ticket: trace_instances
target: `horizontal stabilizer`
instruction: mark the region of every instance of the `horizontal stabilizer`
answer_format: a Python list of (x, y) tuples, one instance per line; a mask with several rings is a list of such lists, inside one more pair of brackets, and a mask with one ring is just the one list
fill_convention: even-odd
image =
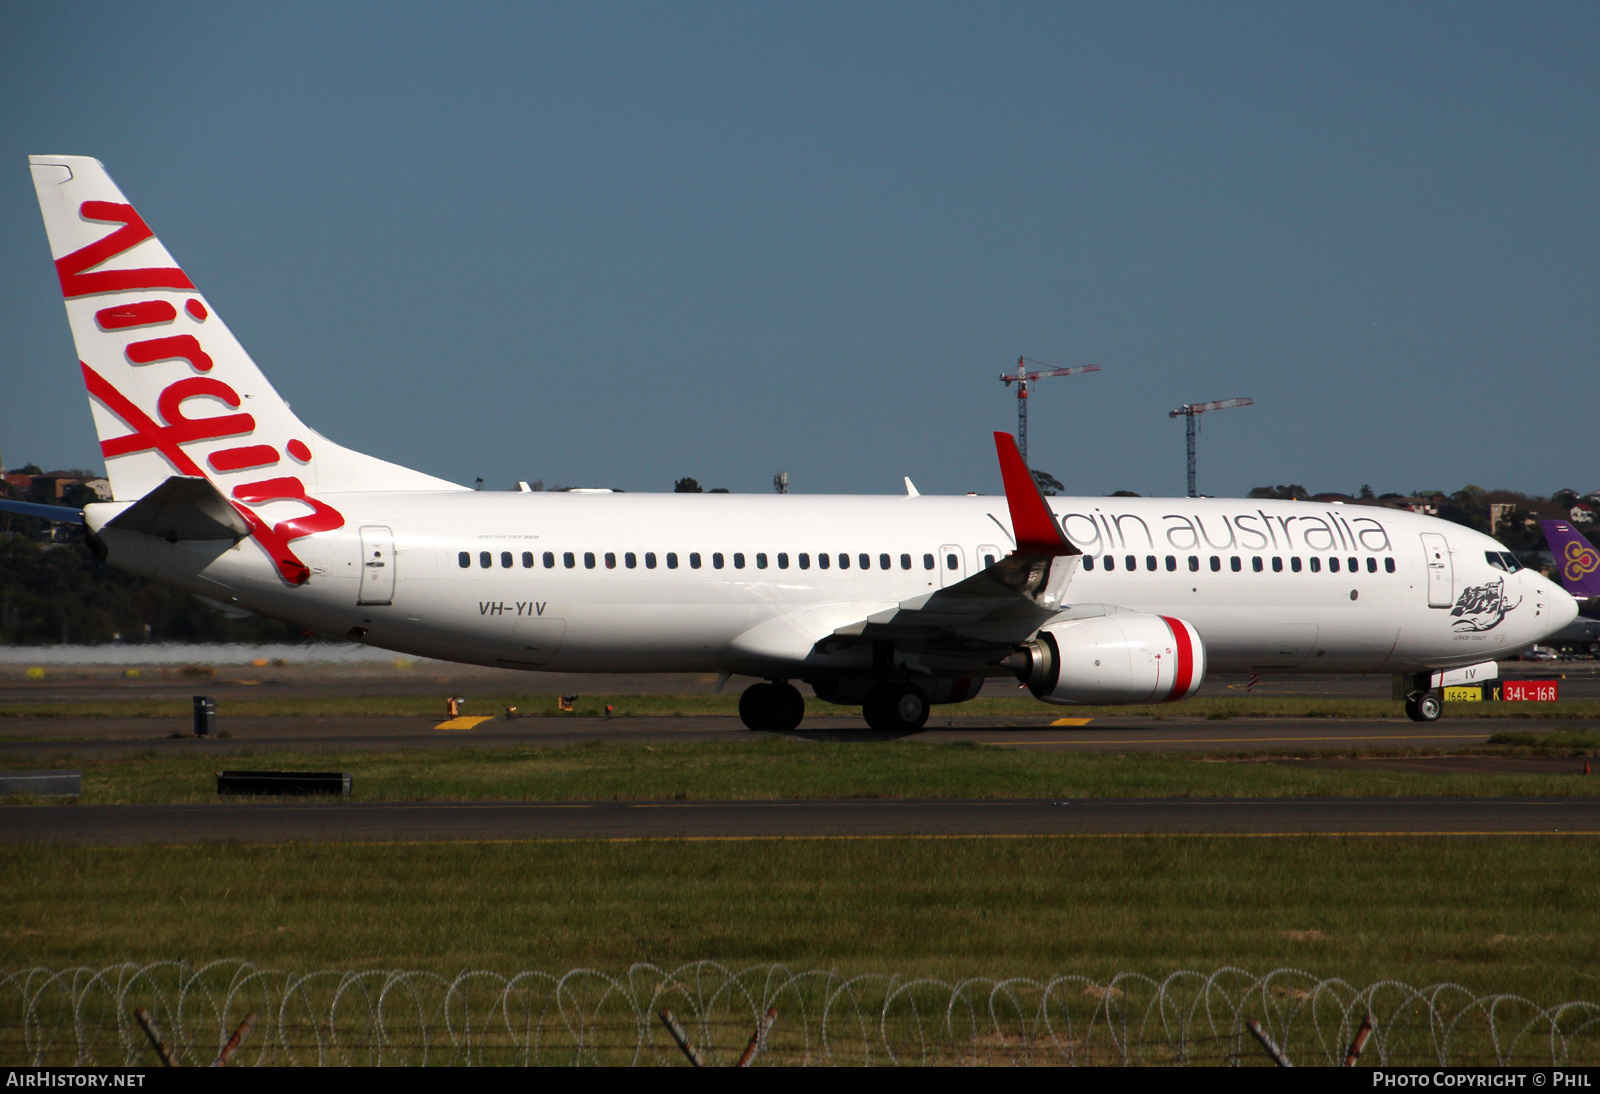
[(85, 522), (83, 510), (69, 507), (25, 502), (6, 499), (0, 499), (0, 511), (11, 512), (30, 517), (60, 522), (81, 524)]
[(173, 476), (107, 523), (106, 527), (123, 531), (138, 532), (174, 542), (182, 540), (240, 540), (252, 534), (250, 527), (222, 494), (205, 478)]

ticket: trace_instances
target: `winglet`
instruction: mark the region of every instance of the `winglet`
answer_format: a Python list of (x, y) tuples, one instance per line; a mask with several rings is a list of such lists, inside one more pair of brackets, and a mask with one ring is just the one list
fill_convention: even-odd
[(1081, 554), (1080, 550), (1064, 536), (1020, 454), (1013, 435), (997, 431), (994, 435), (1003, 480), (1017, 545), (1017, 553), (1042, 556), (1067, 556)]

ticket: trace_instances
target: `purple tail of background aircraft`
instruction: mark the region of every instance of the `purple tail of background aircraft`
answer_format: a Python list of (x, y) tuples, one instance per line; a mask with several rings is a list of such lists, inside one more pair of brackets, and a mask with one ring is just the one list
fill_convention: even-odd
[(1567, 522), (1558, 520), (1541, 520), (1540, 524), (1550, 546), (1560, 584), (1570, 595), (1580, 600), (1592, 600), (1600, 596), (1600, 552), (1580, 533)]

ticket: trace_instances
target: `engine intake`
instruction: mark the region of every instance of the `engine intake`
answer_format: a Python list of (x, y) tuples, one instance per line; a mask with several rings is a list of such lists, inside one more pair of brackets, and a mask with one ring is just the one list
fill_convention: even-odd
[(1181, 619), (1143, 614), (1119, 614), (1050, 624), (1001, 663), (1016, 674), (1037, 699), (1056, 704), (1121, 704), (1174, 701), (1193, 695), (1205, 676), (1205, 650), (1197, 630)]

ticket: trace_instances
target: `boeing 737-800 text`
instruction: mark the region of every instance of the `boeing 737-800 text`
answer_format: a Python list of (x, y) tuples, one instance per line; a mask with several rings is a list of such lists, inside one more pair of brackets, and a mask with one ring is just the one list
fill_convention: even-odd
[(922, 726), (930, 705), (970, 699), (989, 677), (1021, 682), (1047, 703), (1131, 703), (1185, 698), (1210, 670), (1408, 674), (1410, 714), (1425, 721), (1439, 716), (1435, 686), (1446, 679), (1493, 675), (1494, 659), (1560, 629), (1575, 616), (1574, 600), (1479, 532), (1398, 510), (1288, 502), (1041, 497), (1009, 436), (995, 434), (1007, 497), (859, 496), (638, 495), (595, 491), (482, 493), (349, 450), (308, 429), (294, 414), (95, 159), (36, 155), (32, 172), (115, 500), (81, 511), (89, 542), (105, 561), (213, 600), (399, 652), (487, 665), (576, 672), (712, 671), (761, 678), (741, 696), (740, 713), (751, 728), (794, 728), (805, 713), (796, 679), (830, 702), (862, 706), (869, 724), (892, 730)]

